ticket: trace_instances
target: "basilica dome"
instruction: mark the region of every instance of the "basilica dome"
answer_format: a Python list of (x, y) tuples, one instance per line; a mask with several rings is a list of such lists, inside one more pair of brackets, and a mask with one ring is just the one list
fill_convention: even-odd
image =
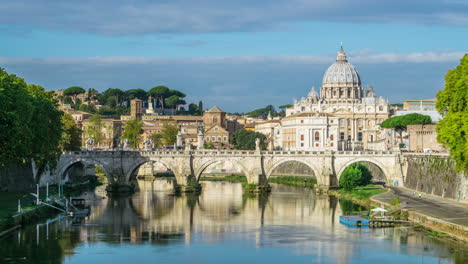
[(360, 76), (354, 66), (347, 61), (346, 55), (342, 47), (338, 53), (337, 57), (336, 62), (329, 67), (325, 73), (323, 77), (323, 85), (324, 87), (349, 85), (354, 86), (360, 86), (361, 84)]

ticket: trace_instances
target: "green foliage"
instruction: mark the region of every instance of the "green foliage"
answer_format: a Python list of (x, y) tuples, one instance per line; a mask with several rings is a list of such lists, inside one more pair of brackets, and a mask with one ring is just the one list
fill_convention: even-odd
[(408, 114), (400, 116), (395, 116), (388, 119), (382, 122), (380, 125), (383, 128), (392, 128), (399, 131), (406, 130), (408, 125), (416, 125), (420, 124), (423, 125), (428, 124), (432, 124), (432, 122), (431, 117), (427, 115), (423, 115), (415, 113), (411, 113), (413, 114)]
[(163, 135), (160, 133), (153, 133), (152, 135), (151, 133), (150, 139), (151, 139), (153, 143), (155, 148), (159, 148), (163, 146)]
[(210, 142), (205, 142), (204, 145), (204, 149), (214, 149), (215, 147), (213, 143), (214, 142), (208, 141)]
[(460, 64), (454, 69), (448, 71), (445, 78), (445, 88), (437, 93), (437, 98), (436, 107), (438, 111), (443, 117), (437, 125), (437, 140), (450, 150), (450, 154), (456, 162), (456, 167), (458, 171), (468, 171), (468, 140), (468, 109), (467, 105), (468, 99), (468, 54), (464, 54), (466, 55), (460, 60)]
[(157, 102), (159, 102), (159, 105), (162, 109), (162, 113), (164, 113), (164, 108), (165, 100), (168, 96), (170, 91), (168, 87), (164, 86), (158, 86), (151, 88), (148, 92), (149, 95), (151, 95), (157, 99)]
[(279, 106), (279, 108), (285, 110), (287, 108), (289, 108), (293, 106), (292, 104), (287, 104)]
[(343, 172), (340, 178), (339, 183), (342, 188), (347, 191), (351, 191), (358, 186), (364, 186), (370, 183), (372, 176), (370, 172), (366, 166), (360, 163), (354, 163), (346, 168)]
[(315, 178), (308, 177), (290, 176), (283, 176), (279, 177), (271, 177), (268, 182), (281, 184), (289, 186), (297, 186), (304, 187), (313, 188), (317, 181)]
[(101, 115), (97, 114), (95, 114), (88, 119), (88, 124), (85, 129), (85, 132), (90, 139), (91, 137), (94, 141), (96, 145), (97, 144), (101, 143), (104, 138), (104, 135), (102, 131), (103, 125), (102, 119)]
[(247, 179), (245, 176), (241, 175), (226, 175), (228, 176), (220, 177), (203, 177), (203, 175), (200, 179), (200, 181), (225, 181), (235, 183), (247, 183)]
[(63, 95), (68, 96), (70, 96), (74, 104), (76, 104), (76, 100), (78, 95), (87, 92), (81, 87), (77, 86), (73, 86), (64, 90)]
[(86, 104), (80, 104), (78, 109), (81, 111), (89, 113), (96, 113), (97, 111), (96, 107), (94, 105)]
[(129, 101), (133, 99), (135, 99), (146, 100), (148, 95), (146, 91), (142, 89), (131, 89), (124, 92), (127, 100)]
[(41, 174), (46, 168), (46, 166), (54, 167), (61, 153), (59, 145), (62, 133), (62, 124), (61, 120), (63, 112), (57, 110), (57, 104), (51, 92), (47, 92), (41, 86), (28, 84), (22, 79), (8, 73), (0, 68), (0, 166), (23, 163), (33, 159), (39, 169), (35, 178), (39, 180)]
[(76, 124), (71, 115), (70, 115), (66, 113), (62, 116), (63, 130), (62, 135), (60, 143), (60, 148), (64, 151), (75, 151), (80, 150), (81, 146), (81, 136), (82, 132), (81, 130)]
[(278, 114), (274, 107), (275, 106), (269, 105), (263, 108), (257, 109), (247, 113), (248, 116), (251, 117), (262, 118), (266, 118), (270, 112), (272, 116), (278, 116)]
[(173, 145), (176, 143), (176, 139), (178, 132), (178, 128), (176, 124), (171, 122), (165, 122), (164, 124), (161, 132), (163, 141), (165, 145)]
[(235, 149), (251, 150), (255, 150), (256, 145), (255, 144), (256, 138), (260, 138), (260, 145), (261, 149), (266, 149), (266, 136), (263, 134), (258, 132), (250, 131), (243, 129), (239, 130), (237, 130), (232, 136), (232, 145), (233, 143)]
[(142, 131), (143, 123), (141, 120), (135, 119), (133, 119), (126, 122), (124, 128), (123, 135), (120, 137), (123, 139), (127, 139), (130, 143), (130, 145), (134, 148), (138, 148), (140, 143), (141, 143), (141, 135)]
[(199, 101), (198, 106), (199, 114), (202, 115), (203, 113), (203, 102), (201, 101)]
[(395, 196), (391, 201), (390, 204), (394, 206), (399, 206), (401, 202), (401, 198), (399, 196)]

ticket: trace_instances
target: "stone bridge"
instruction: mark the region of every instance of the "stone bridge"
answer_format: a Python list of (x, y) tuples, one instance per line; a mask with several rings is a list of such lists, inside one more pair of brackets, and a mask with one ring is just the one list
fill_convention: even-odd
[(283, 163), (293, 161), (300, 162), (308, 166), (313, 172), (319, 187), (324, 188), (338, 185), (339, 178), (345, 168), (356, 162), (365, 162), (373, 164), (379, 168), (388, 183), (402, 183), (402, 169), (400, 164), (401, 157), (399, 152), (365, 151), (254, 151), (230, 150), (170, 150), (140, 151), (106, 150), (104, 151), (89, 151), (67, 152), (62, 155), (55, 170), (55, 174), (57, 182), (61, 181), (70, 167), (77, 163), (81, 163), (85, 165), (98, 165), (103, 169), (110, 182), (115, 183), (128, 184), (140, 166), (148, 162), (159, 162), (172, 171), (179, 185), (186, 185), (191, 181), (198, 181), (203, 172), (211, 165), (222, 162), (229, 161), (237, 166), (240, 171), (246, 176), (248, 182), (260, 185), (265, 185), (275, 169)]

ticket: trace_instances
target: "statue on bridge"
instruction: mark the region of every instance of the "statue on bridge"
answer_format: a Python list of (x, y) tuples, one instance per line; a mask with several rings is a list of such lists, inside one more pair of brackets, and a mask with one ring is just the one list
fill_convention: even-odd
[(151, 150), (152, 148), (153, 143), (151, 139), (150, 138), (146, 138), (143, 142), (144, 149), (147, 150)]
[(192, 139), (190, 138), (186, 138), (185, 141), (185, 150), (191, 150), (192, 143)]
[(88, 138), (86, 141), (86, 149), (89, 150), (93, 150), (94, 140), (93, 138)]
[(130, 149), (130, 143), (128, 139), (124, 139), (123, 142), (123, 149), (126, 150)]
[(255, 140), (255, 147), (256, 151), (260, 151), (260, 140), (261, 139), (257, 138)]

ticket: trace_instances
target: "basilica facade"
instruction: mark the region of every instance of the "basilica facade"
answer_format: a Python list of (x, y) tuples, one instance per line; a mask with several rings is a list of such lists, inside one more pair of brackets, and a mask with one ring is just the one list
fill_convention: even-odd
[(365, 90), (362, 86), (361, 78), (357, 70), (347, 59), (346, 54), (341, 46), (335, 62), (324, 73), (320, 95), (313, 87), (307, 96), (295, 101), (293, 106), (287, 109), (285, 118), (281, 121), (282, 149), (287, 150), (360, 150), (367, 149), (376, 140), (380, 130), (379, 124), (390, 116), (390, 107), (387, 100), (376, 96), (373, 87), (369, 85)]

